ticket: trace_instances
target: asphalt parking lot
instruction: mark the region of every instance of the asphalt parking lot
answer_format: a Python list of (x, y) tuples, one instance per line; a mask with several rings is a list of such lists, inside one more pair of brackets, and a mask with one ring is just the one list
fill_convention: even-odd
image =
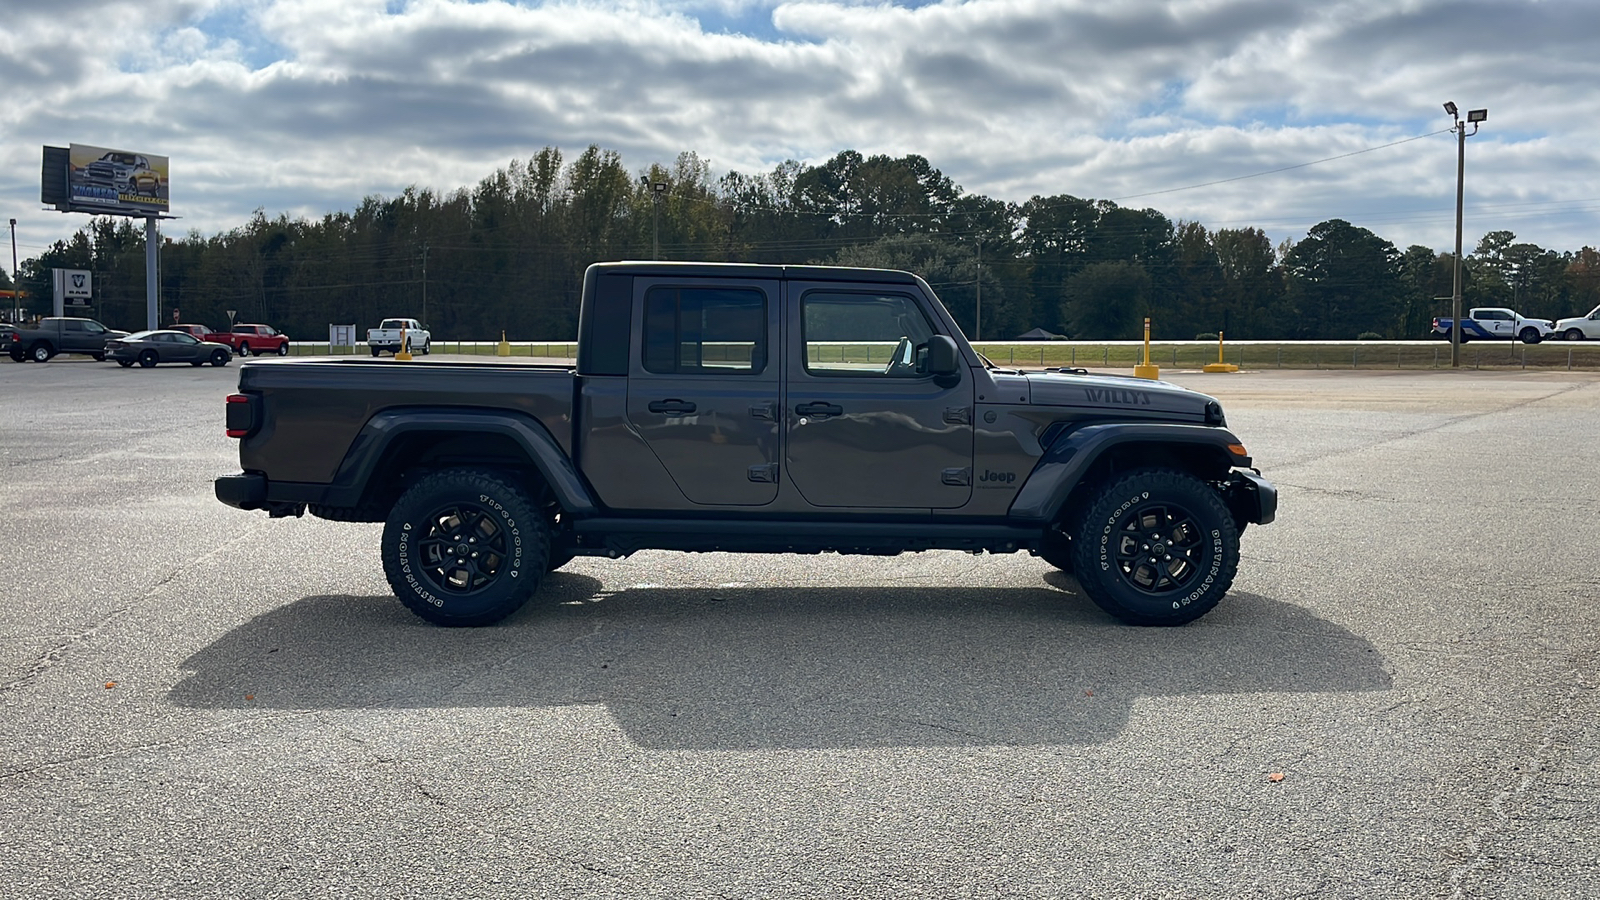
[(888, 558), (641, 554), (622, 562), (578, 560), (549, 579), (540, 602), (493, 629), (447, 630), (423, 625), (390, 597), (377, 558), (380, 526), (268, 518), (221, 506), (210, 480), (237, 467), (221, 418), (238, 366), (141, 370), (62, 359), (45, 365), (0, 363), (0, 529), (9, 588), (0, 615), (0, 895), (20, 897), (1426, 897), (1600, 897), (1600, 578), (1598, 570), (1600, 375), (1559, 372), (1275, 372), (1171, 378), (1221, 398), (1232, 426), (1282, 493), (1279, 522), (1247, 532), (1235, 592), (1198, 624), (1166, 630), (1117, 626), (1040, 559), (939, 553)]

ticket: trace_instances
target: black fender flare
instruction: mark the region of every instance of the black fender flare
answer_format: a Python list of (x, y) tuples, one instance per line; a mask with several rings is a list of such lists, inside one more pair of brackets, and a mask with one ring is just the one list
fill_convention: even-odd
[(375, 470), (393, 441), (404, 435), (420, 432), (435, 432), (451, 434), (491, 434), (507, 437), (524, 451), (545, 480), (564, 513), (581, 516), (597, 513), (598, 504), (571, 460), (541, 422), (526, 414), (488, 409), (410, 407), (380, 411), (369, 419), (352, 443), (327, 490), (324, 503), (331, 506), (354, 506), (359, 503)]
[(1219, 454), (1229, 468), (1251, 466), (1251, 458), (1229, 449), (1243, 445), (1232, 432), (1222, 427), (1165, 423), (1104, 423), (1085, 426), (1060, 435), (1044, 453), (1015, 497), (1009, 511), (1011, 519), (1043, 523), (1053, 522), (1085, 473), (1098, 459), (1118, 446), (1132, 443), (1176, 445)]

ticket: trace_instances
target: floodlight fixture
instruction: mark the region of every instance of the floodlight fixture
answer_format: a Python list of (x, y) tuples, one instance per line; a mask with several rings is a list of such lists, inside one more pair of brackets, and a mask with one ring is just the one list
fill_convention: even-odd
[(1468, 111), (1467, 121), (1470, 123), (1479, 123), (1487, 120), (1488, 113), (1487, 109), (1478, 109)]
[[(1466, 122), (1460, 120), (1457, 106), (1452, 102), (1444, 102), (1444, 109), (1455, 121), (1450, 131), (1456, 134), (1458, 143), (1455, 237), (1451, 305), (1451, 368), (1457, 368), (1460, 364), (1460, 353), (1462, 312), (1463, 260), (1463, 233), (1464, 179), (1465, 143), (1467, 137), (1477, 134), (1483, 122), (1487, 121), (1488, 109), (1468, 110)], [(1472, 126), (1469, 132), (1468, 123)]]
[(1457, 116), (1458, 112), (1458, 107), (1452, 102), (1448, 101), (1443, 104), (1443, 107), (1448, 115)]

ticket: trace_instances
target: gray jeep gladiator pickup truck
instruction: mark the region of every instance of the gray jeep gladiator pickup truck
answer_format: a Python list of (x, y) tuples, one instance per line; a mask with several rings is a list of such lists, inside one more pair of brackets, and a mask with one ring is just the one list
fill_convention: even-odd
[(639, 550), (890, 554), (931, 549), (1033, 553), (1075, 576), (1089, 598), (1118, 619), (1147, 626), (1192, 622), (1219, 602), (1234, 579), (1245, 525), (1273, 521), (1278, 493), (1257, 471), (1214, 398), (1167, 383), (1067, 370), (1029, 372), (997, 367), (972, 349), (926, 282), (906, 272), (828, 267), (630, 262), (593, 264), (583, 280), (576, 366), (429, 361), (297, 360), (250, 362), (226, 408), (227, 434), (240, 440), (241, 473), (216, 479), (216, 497), (236, 508), (384, 524), (380, 554), (396, 596), (417, 615), (440, 625), (484, 625), (510, 615), (533, 595), (543, 575), (579, 555), (621, 558)]

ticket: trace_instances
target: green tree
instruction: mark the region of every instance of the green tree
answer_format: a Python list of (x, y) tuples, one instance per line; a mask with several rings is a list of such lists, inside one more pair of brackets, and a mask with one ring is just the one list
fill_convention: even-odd
[(1070, 337), (1093, 340), (1120, 340), (1133, 339), (1139, 331), (1142, 319), (1149, 311), (1152, 280), (1140, 262), (1111, 261), (1090, 264), (1067, 280), (1062, 318), (1070, 324)]
[(1376, 332), (1392, 338), (1401, 330), (1404, 308), (1399, 299), (1398, 249), (1370, 231), (1336, 218), (1315, 225), (1304, 239), (1294, 245), (1283, 261), (1289, 297), (1298, 317), (1297, 337), (1320, 339), (1352, 339), (1364, 332)]

